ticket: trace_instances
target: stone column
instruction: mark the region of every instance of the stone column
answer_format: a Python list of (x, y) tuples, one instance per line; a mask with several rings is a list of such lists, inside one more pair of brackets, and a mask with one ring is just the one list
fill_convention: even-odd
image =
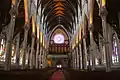
[(79, 68), (79, 54), (78, 50), (79, 44), (76, 48), (76, 52), (77, 56), (76, 54), (77, 66), (76, 66), (78, 70)]
[(101, 11), (102, 24), (103, 31), (104, 45), (105, 49), (106, 63), (106, 72), (110, 72), (111, 70), (111, 66), (110, 55), (109, 52), (110, 54), (109, 50), (110, 52), (109, 47), (110, 46), (109, 43), (108, 34), (107, 27), (108, 29), (106, 17), (107, 15), (107, 11), (105, 7), (102, 7), (100, 13)]
[(74, 60), (75, 70), (77, 67), (77, 57), (76, 54), (77, 56), (76, 50), (76, 46), (74, 49)]
[(40, 51), (41, 51), (40, 54), (40, 68), (42, 68), (43, 58), (43, 48), (41, 44)]
[(22, 60), (22, 69), (25, 69), (26, 56), (27, 50), (27, 44), (28, 34), (29, 28), (28, 24), (25, 24), (24, 28), (25, 26), (24, 31), (24, 37), (23, 46), (23, 50), (22, 55), (23, 53)]
[(33, 56), (34, 48), (35, 40), (35, 36), (32, 36), (32, 41), (31, 46), (30, 59), (30, 69), (34, 68), (33, 67)]
[(41, 59), (42, 47), (40, 45), (40, 49), (39, 60), (39, 70), (41, 67)]
[(36, 56), (36, 69), (38, 69), (38, 64), (39, 58), (38, 60), (39, 56), (38, 58), (39, 50), (39, 44), (40, 44), (38, 39), (37, 43), (37, 47)]
[(46, 64), (45, 66), (46, 60), (45, 62), (46, 58), (46, 53), (44, 48), (43, 57), (43, 68), (45, 68)]
[(92, 33), (93, 29), (93, 25), (90, 25), (90, 53), (92, 62), (92, 66), (91, 69), (94, 70), (95, 70), (95, 49), (96, 51), (95, 44), (96, 44), (93, 38), (93, 31)]
[(42, 49), (41, 58), (41, 62), (42, 66), (41, 66), (43, 69), (43, 63), (44, 51), (43, 46)]
[(84, 37), (83, 39), (84, 51), (84, 69), (87, 70), (87, 52), (86, 43), (86, 39)]
[(103, 45), (102, 41), (103, 43), (102, 37), (99, 33), (99, 46), (100, 52), (101, 56), (100, 54), (101, 60), (101, 65), (105, 64), (104, 63), (104, 54), (103, 49)]
[(74, 69), (74, 49), (72, 52), (72, 66)]
[(5, 66), (4, 70), (8, 70), (6, 71), (10, 70), (11, 65), (11, 61), (12, 47), (12, 41), (14, 32), (15, 20), (15, 14), (16, 10), (15, 12), (15, 6), (12, 5), (12, 7), (10, 11), (11, 19), (10, 24), (8, 26), (9, 29), (8, 30), (7, 36), (6, 47), (6, 52), (5, 50), (6, 54), (5, 61)]
[(79, 62), (80, 66), (80, 70), (81, 69), (83, 68), (82, 61), (82, 53), (81, 42), (79, 45), (79, 60), (80, 64)]
[(28, 57), (28, 64), (27, 66), (30, 70), (30, 49), (31, 49), (29, 45), (27, 53)]
[(108, 40), (109, 44), (108, 42), (109, 48), (109, 54), (110, 64), (111, 67), (112, 63), (112, 58), (113, 50), (112, 45), (113, 43), (111, 39), (112, 39), (112, 34), (113, 36), (112, 31), (113, 31), (112, 27), (108, 24), (107, 23), (108, 29), (107, 27)]
[(74, 54), (73, 52), (74, 58), (74, 67), (76, 70), (76, 63), (77, 65), (76, 60), (76, 48), (75, 50), (76, 46), (74, 49)]
[(32, 67), (35, 68), (35, 58), (36, 54), (35, 56), (35, 50), (33, 50), (32, 59)]
[(47, 50), (45, 50), (45, 51), (44, 55), (45, 53), (44, 57), (45, 59), (44, 58), (45, 62), (44, 60), (44, 66), (45, 64), (44, 69), (47, 65)]
[(16, 53), (15, 51), (16, 55), (16, 67), (19, 68), (20, 55), (20, 31), (17, 35), (17, 42)]

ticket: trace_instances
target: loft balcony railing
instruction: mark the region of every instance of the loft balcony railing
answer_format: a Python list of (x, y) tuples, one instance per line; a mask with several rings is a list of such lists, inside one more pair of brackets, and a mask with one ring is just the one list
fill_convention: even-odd
[(70, 46), (68, 40), (65, 40), (64, 43), (60, 44), (57, 44), (53, 42), (55, 41), (51, 40), (49, 44), (49, 52), (52, 53), (69, 53), (70, 51)]

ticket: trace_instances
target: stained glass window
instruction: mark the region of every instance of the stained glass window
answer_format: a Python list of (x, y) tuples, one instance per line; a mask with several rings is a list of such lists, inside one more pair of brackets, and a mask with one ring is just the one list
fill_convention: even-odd
[(113, 50), (112, 59), (112, 63), (115, 64), (119, 62), (118, 59), (118, 51), (116, 39), (115, 35), (113, 35), (113, 43), (112, 41), (113, 46)]
[(64, 42), (64, 36), (61, 34), (56, 34), (54, 37), (54, 43), (59, 44), (65, 43)]

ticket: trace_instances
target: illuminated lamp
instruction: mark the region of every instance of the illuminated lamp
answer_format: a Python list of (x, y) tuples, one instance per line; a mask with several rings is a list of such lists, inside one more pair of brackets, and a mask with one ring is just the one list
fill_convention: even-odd
[(64, 6), (61, 2), (57, 2), (59, 3), (56, 3), (55, 7), (62, 6)]
[(76, 44), (78, 44), (78, 32), (76, 35)]
[(39, 33), (40, 29), (39, 26), (40, 28), (39, 24), (36, 25), (37, 29), (37, 39), (39, 39)]
[(61, 11), (65, 9), (61, 7), (57, 7), (57, 8), (54, 9), (56, 10), (60, 10)]
[(43, 35), (43, 47), (45, 47), (45, 40)]
[(57, 16), (64, 16), (61, 14), (57, 14)]
[(27, 0), (24, 0), (24, 4), (25, 16), (25, 23), (29, 22), (28, 21), (28, 5)]
[(12, 0), (12, 4), (15, 5), (16, 4), (16, 0)]
[(94, 5), (92, 4), (94, 4), (93, 0), (91, 0), (90, 3), (90, 17), (89, 21), (90, 19), (90, 24), (94, 23), (93, 22), (93, 11)]
[(33, 15), (32, 18), (32, 32), (35, 36), (35, 20)]
[(40, 34), (40, 42), (42, 45), (43, 40), (42, 42), (43, 38), (42, 35), (43, 35), (41, 31)]
[(83, 39), (82, 38), (82, 25), (81, 23), (79, 30), (79, 40)]
[(54, 14), (62, 14), (63, 15), (64, 14), (63, 11), (59, 11), (61, 10), (58, 11)]
[(106, 4), (106, 0), (102, 0), (102, 6), (105, 6)]

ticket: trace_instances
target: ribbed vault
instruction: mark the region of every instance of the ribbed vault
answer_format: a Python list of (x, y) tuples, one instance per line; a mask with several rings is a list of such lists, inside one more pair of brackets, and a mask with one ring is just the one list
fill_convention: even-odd
[(74, 29), (73, 23), (75, 23), (75, 16), (77, 16), (77, 0), (48, 0), (50, 1), (46, 0), (42, 0), (41, 2), (42, 6), (41, 5), (42, 9), (42, 15), (44, 15), (43, 22), (44, 20), (44, 24), (46, 24), (47, 33), (53, 29), (55, 29), (53, 28), (59, 24), (64, 26), (67, 31), (68, 29), (68, 32), (72, 32), (73, 27)]

